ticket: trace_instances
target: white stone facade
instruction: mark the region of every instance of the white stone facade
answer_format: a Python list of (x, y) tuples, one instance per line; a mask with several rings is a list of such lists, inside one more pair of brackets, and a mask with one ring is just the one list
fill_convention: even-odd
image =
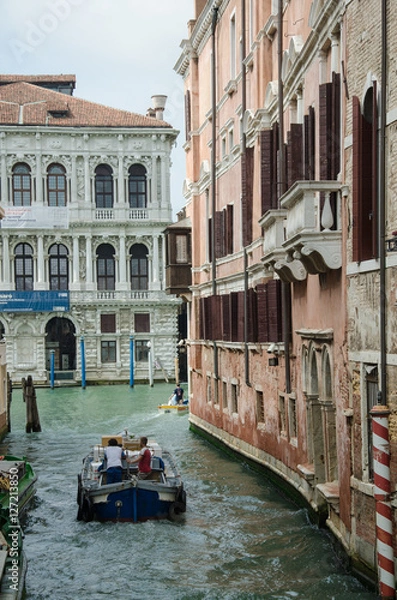
[[(93, 126), (91, 117), (85, 126), (50, 126), (46, 123), (33, 126), (14, 124), (0, 126), (1, 206), (5, 212), (2, 228), (0, 255), (0, 297), (6, 300), (0, 315), (2, 332), (5, 339), (8, 370), (13, 381), (18, 384), (22, 378), (31, 375), (36, 384), (49, 384), (53, 350), (55, 378), (82, 381), (82, 348), (87, 383), (105, 381), (128, 381), (131, 375), (131, 359), (133, 347), (133, 375), (135, 380), (149, 380), (149, 363), (153, 363), (153, 379), (175, 378), (174, 363), (177, 340), (177, 319), (180, 301), (164, 292), (165, 260), (164, 230), (171, 220), (170, 177), (170, 154), (178, 132), (162, 121), (143, 117), (143, 126)], [(70, 310), (10, 312), (7, 296), (19, 290), (23, 293), (67, 290), (70, 298)], [(140, 168), (142, 196), (135, 207), (131, 201), (132, 177), (129, 171), (132, 166)], [(55, 202), (48, 169), (55, 165), (61, 174), (55, 185)], [(19, 206), (18, 185), (26, 188), (28, 206)], [(107, 168), (110, 174), (105, 183), (98, 183), (98, 166)], [(18, 178), (14, 166), (23, 164), (27, 174)], [(70, 101), (67, 95), (43, 90), (43, 94), (54, 94)], [(65, 332), (74, 337), (66, 343)], [(149, 361), (148, 341), (152, 355)], [(0, 112), (5, 107), (0, 101)]]

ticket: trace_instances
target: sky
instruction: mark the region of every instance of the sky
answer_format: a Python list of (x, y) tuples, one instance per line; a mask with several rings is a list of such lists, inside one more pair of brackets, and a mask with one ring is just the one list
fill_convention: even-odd
[(5, 74), (76, 74), (76, 86), (74, 96), (112, 107), (142, 114), (151, 106), (151, 95), (164, 94), (168, 96), (164, 119), (180, 132), (172, 153), (171, 194), (174, 217), (184, 204), (182, 190), (185, 173), (185, 154), (182, 148), (184, 141), (184, 107), (183, 80), (173, 69), (181, 53), (180, 42), (187, 37), (187, 22), (194, 17), (194, 0), (1, 0), (0, 39), (0, 73)]

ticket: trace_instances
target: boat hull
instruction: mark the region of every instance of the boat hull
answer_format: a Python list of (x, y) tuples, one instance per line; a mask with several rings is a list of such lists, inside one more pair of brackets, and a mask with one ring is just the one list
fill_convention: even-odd
[(165, 461), (161, 467), (153, 466), (158, 457), (152, 457), (152, 471), (147, 479), (140, 479), (137, 475), (137, 469), (133, 470), (127, 467), (123, 471), (123, 480), (117, 483), (106, 484), (106, 473), (102, 472), (96, 479), (92, 467), (93, 463), (90, 455), (85, 459), (82, 472), (78, 477), (78, 488), (77, 501), (79, 505), (77, 518), (86, 522), (94, 520), (101, 521), (122, 521), (137, 522), (172, 518), (186, 511), (186, 496), (181, 479), (170, 456), (166, 453), (163, 457)]
[(170, 405), (167, 404), (163, 405), (159, 405), (158, 408), (161, 412), (166, 413), (176, 414), (180, 415), (184, 414), (189, 411), (189, 406), (187, 405)]

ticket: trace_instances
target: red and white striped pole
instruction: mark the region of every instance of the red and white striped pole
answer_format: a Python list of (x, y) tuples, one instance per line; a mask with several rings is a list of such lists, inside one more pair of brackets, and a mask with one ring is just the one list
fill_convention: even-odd
[(395, 600), (395, 581), (392, 510), (390, 496), (391, 492), (390, 469), (390, 453), (388, 419), (390, 412), (386, 406), (376, 405), (371, 409), (372, 425), (372, 435), (374, 470), (374, 497), (376, 501), (376, 526), (379, 587), (380, 596), (382, 600)]

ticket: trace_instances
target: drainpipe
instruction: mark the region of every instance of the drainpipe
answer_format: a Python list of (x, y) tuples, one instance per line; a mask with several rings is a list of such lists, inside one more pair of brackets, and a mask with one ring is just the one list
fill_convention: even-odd
[[(216, 97), (217, 99), (216, 90), (216, 28), (218, 16), (218, 7), (214, 7), (213, 11), (212, 26), (212, 138), (211, 161), (211, 209), (212, 213), (211, 226), (212, 268), (212, 295), (215, 296), (217, 291), (216, 278), (216, 264), (215, 241), (215, 225), (216, 203), (216, 128), (217, 116)], [(213, 350), (214, 354), (213, 363), (214, 375), (216, 382), (218, 379), (218, 352), (216, 340), (213, 340)]]
[(386, 117), (386, 89), (387, 67), (386, 63), (387, 45), (386, 14), (386, 0), (382, 0), (381, 46), (381, 72), (382, 82), (381, 89), (380, 112), (379, 165), (379, 188), (378, 211), (379, 215), (378, 222), (379, 246), (380, 291), (380, 364), (381, 382), (378, 403), (385, 405), (387, 404), (386, 397), (386, 263), (385, 226), (385, 143)]
[[(244, 246), (244, 350), (245, 372), (245, 382), (247, 386), (251, 386), (249, 374), (249, 361), (248, 338), (248, 270), (247, 272), (248, 262), (247, 250)], [(242, 25), (241, 42), (241, 70), (242, 74), (241, 85), (241, 94), (242, 98), (241, 103), (241, 110), (244, 123), (244, 118), (247, 106), (246, 95), (246, 71), (244, 61), (246, 57), (246, 29), (245, 25), (246, 21), (246, 4), (245, 0), (242, 0), (241, 5), (241, 21)], [(241, 151), (243, 157), (246, 152), (246, 132), (243, 127), (241, 143)]]
[(212, 294), (216, 296), (216, 267), (215, 244), (215, 224), (216, 202), (216, 120), (217, 118), (216, 103), (216, 29), (218, 14), (218, 9), (216, 6), (213, 10), (212, 27), (212, 79), (211, 83), (212, 89), (212, 137), (211, 160), (211, 213), (212, 211), (211, 228), (212, 266)]
[[(278, 0), (278, 22), (277, 26), (278, 46), (278, 110), (279, 132), (279, 146), (278, 169), (279, 173), (278, 188), (278, 198), (280, 199), (283, 194), (286, 190), (285, 171), (284, 132), (283, 102), (284, 98), (283, 93), (282, 70), (283, 48), (283, 8), (284, 0)], [(285, 389), (286, 393), (291, 393), (290, 356), (290, 331), (291, 327), (290, 318), (290, 302), (291, 292), (289, 283), (282, 281), (282, 312), (283, 334), (285, 369)]]
[(381, 82), (379, 149), (379, 181), (378, 216), (380, 291), (380, 371), (381, 375), (380, 388), (378, 395), (378, 405), (373, 408), (371, 412), (372, 419), (374, 470), (374, 496), (376, 503), (376, 527), (379, 591), (381, 600), (395, 599), (395, 570), (393, 541), (394, 537), (391, 498), (390, 451), (389, 419), (390, 411), (387, 406), (386, 349), (386, 279), (385, 206), (385, 179), (386, 175), (385, 160), (386, 108), (387, 68), (387, 25), (386, 0), (381, 1)]

